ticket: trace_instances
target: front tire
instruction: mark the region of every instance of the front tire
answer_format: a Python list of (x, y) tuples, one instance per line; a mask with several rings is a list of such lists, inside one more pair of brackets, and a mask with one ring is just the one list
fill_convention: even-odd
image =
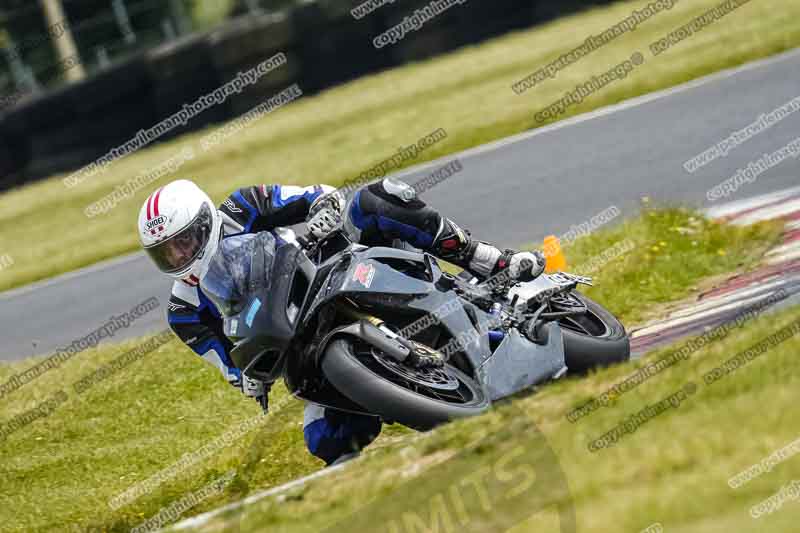
[[(451, 420), (479, 415), (489, 408), (490, 402), (483, 389), (471, 378), (453, 366), (447, 365), (441, 371), (451, 384), (458, 388), (451, 390), (424, 387), (404, 376), (401, 364), (387, 360), (382, 363), (373, 349), (358, 338), (344, 337), (330, 341), (322, 360), (322, 369), (326, 377), (338, 391), (367, 410), (387, 420), (394, 421), (418, 430), (427, 430)], [(406, 374), (420, 371), (406, 367)]]
[(569, 371), (576, 373), (585, 373), (594, 368), (608, 366), (630, 360), (630, 341), (624, 327), (618, 319), (605, 308), (579, 292), (573, 291), (570, 295), (585, 305), (589, 312), (585, 315), (559, 321), (563, 332), (565, 351), (565, 361)]

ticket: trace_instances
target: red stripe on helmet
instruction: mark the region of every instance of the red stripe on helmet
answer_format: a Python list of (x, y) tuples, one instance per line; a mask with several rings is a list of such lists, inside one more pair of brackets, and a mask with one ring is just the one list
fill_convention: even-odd
[(154, 210), (154, 217), (158, 217), (159, 215), (159, 200), (160, 194), (163, 189), (163, 187), (159, 189), (158, 190), (155, 194), (153, 202)]
[(153, 197), (152, 194), (149, 198), (148, 196), (147, 205), (147, 212), (146, 217), (147, 215), (147, 220), (149, 220), (153, 218), (151, 212), (151, 206)]

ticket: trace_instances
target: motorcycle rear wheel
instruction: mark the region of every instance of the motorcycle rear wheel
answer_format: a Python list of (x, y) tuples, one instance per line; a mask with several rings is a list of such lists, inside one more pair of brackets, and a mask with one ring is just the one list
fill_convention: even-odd
[(352, 337), (343, 337), (330, 342), (322, 359), (322, 369), (326, 377), (337, 390), (366, 410), (379, 416), (388, 421), (393, 421), (418, 430), (427, 430), (449, 421), (481, 414), (489, 408), (490, 402), (482, 387), (467, 375), (451, 365), (437, 370), (423, 370), (412, 368), (397, 362), (382, 354), (360, 339)]

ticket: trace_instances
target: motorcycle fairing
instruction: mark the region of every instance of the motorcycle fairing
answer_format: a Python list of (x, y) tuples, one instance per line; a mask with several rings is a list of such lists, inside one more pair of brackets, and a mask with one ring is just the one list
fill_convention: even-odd
[(492, 355), (478, 369), (479, 381), (484, 384), (485, 389), (492, 401), (509, 396), (560, 375), (566, 370), (563, 337), (560, 327), (555, 323), (549, 323), (545, 326), (547, 343), (543, 345), (533, 344), (515, 328), (510, 329), (501, 343)]

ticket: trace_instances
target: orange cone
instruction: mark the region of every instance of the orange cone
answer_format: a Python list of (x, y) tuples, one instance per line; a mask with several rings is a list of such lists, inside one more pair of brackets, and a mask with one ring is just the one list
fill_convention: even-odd
[(567, 267), (567, 262), (560, 245), (559, 239), (555, 236), (551, 235), (546, 237), (544, 241), (543, 251), (546, 258), (546, 272), (550, 273), (565, 270)]

